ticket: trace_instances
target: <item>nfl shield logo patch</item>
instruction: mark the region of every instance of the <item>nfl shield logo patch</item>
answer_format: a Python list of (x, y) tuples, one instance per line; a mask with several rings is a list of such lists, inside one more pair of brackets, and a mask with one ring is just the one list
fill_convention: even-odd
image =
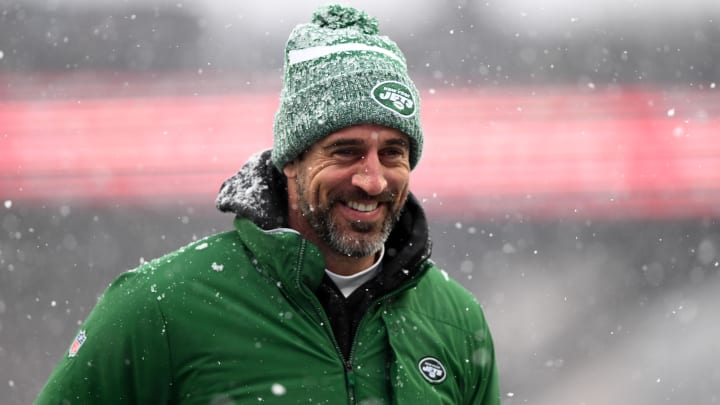
[(68, 356), (71, 357), (75, 357), (77, 354), (81, 346), (83, 345), (87, 338), (84, 330), (81, 330), (75, 338), (71, 345), (69, 349)]

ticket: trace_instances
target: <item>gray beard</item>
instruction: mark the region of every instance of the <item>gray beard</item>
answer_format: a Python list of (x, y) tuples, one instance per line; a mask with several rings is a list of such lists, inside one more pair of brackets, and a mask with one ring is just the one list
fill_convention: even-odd
[(399, 219), (401, 210), (393, 212), (386, 216), (381, 226), (380, 232), (372, 234), (374, 228), (371, 224), (360, 222), (354, 222), (349, 225), (353, 231), (364, 236), (357, 237), (342, 231), (332, 217), (331, 207), (332, 203), (325, 207), (312, 207), (304, 197), (305, 188), (302, 180), (298, 177), (297, 182), (298, 201), (301, 214), (310, 225), (320, 239), (336, 252), (343, 255), (356, 258), (372, 255), (380, 251), (395, 225)]

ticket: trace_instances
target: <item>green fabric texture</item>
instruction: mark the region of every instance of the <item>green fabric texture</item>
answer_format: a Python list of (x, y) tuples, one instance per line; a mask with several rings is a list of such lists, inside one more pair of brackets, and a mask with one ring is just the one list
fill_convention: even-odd
[(275, 115), (272, 159), (279, 170), (320, 139), (343, 128), (361, 124), (378, 124), (399, 130), (410, 138), (411, 146), (410, 163), (412, 169), (416, 166), (422, 153), (423, 137), (420, 119), (420, 99), (418, 91), (408, 74), (405, 58), (395, 42), (386, 36), (379, 35), (378, 21), (364, 12), (347, 6), (330, 5), (320, 7), (314, 12), (311, 23), (298, 25), (291, 33), (286, 46), (283, 82), (279, 108)]
[[(389, 296), (380, 297), (364, 316), (358, 328), (350, 365), (344, 364), (326, 316), (313, 292), (324, 274), (324, 263), (318, 249), (291, 231), (265, 232), (248, 220), (235, 220), (236, 230), (208, 237), (124, 274), (111, 284), (80, 329), (87, 338), (72, 356), (66, 353), (36, 401), (36, 405), (65, 404), (270, 404), (457, 404), (496, 405), (500, 403), (492, 339), (478, 302), (457, 283), (446, 277), (430, 260), (422, 263), (430, 269)], [(430, 382), (419, 367), (429, 355), (444, 367), (444, 375)]]

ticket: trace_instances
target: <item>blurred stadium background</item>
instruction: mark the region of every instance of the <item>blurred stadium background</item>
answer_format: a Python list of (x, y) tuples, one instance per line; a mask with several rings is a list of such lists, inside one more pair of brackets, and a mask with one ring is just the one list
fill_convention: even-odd
[[(484, 307), (495, 337), (504, 404), (720, 404), (720, 1), (706, 0), (486, 1), (416, 1), (411, 4), (380, 1), (349, 2), (379, 17), (381, 30), (401, 44), (422, 95), (427, 148), (412, 181), (412, 190), (424, 201), (431, 220), (435, 260), (476, 295)], [(0, 236), (0, 403), (30, 404), (104, 287), (121, 272), (206, 235), (231, 228), (231, 217), (214, 210), (214, 196), (223, 180), (233, 174), (252, 153), (272, 144), (271, 126), (280, 86), (284, 42), (295, 23), (306, 22), (318, 2), (264, 1), (0, 1)]]

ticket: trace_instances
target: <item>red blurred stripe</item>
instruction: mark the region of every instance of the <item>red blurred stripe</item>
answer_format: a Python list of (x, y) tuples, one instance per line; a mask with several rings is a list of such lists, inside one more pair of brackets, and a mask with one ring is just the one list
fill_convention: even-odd
[[(720, 215), (720, 128), (718, 92), (713, 90), (680, 92), (640, 89), (588, 92), (548, 89), (533, 93), (530, 89), (441, 90), (424, 94), (423, 115), (426, 142), (422, 162), (412, 177), (412, 190), (427, 200), (428, 208), (436, 213), (467, 217), (525, 214), (532, 215), (583, 215), (587, 217), (653, 217), (716, 216)], [(195, 199), (212, 200), (223, 179), (235, 172), (249, 155), (272, 144), (272, 120), (277, 103), (276, 93), (173, 97), (91, 98), (52, 101), (20, 100), (0, 102), (0, 199), (35, 201), (48, 199), (105, 201), (110, 200)]]

